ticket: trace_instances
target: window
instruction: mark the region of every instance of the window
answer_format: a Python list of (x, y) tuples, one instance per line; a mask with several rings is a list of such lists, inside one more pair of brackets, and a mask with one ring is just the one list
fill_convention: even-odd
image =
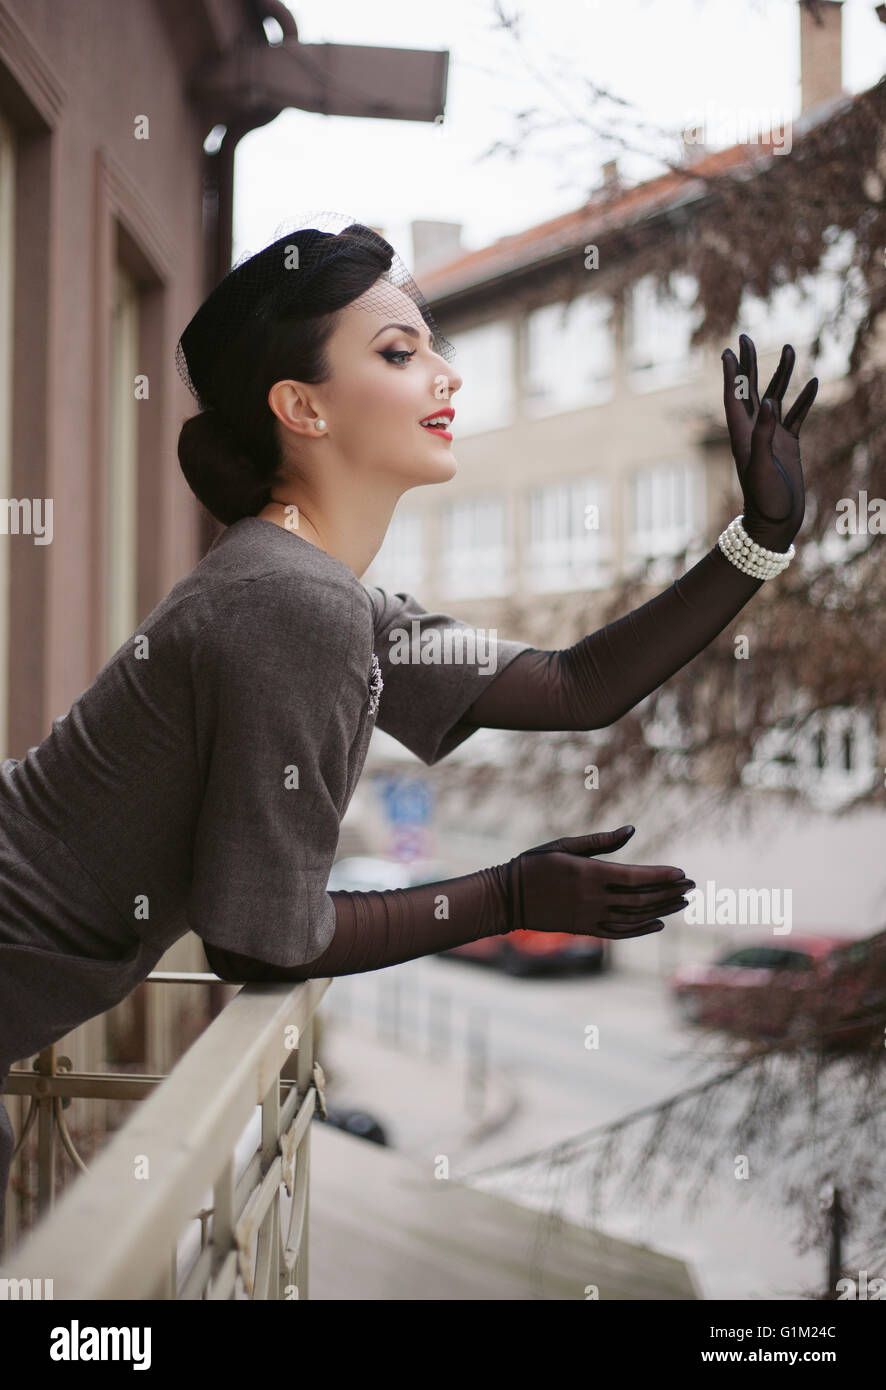
[(106, 573), (107, 579), (106, 644), (110, 656), (131, 636), (137, 625), (137, 568), (138, 546), (137, 506), (137, 419), (136, 376), (138, 372), (138, 290), (132, 277), (119, 266), (115, 270), (110, 342), (109, 439), (107, 486)]
[(497, 498), (482, 498), (451, 504), (444, 513), (442, 586), (447, 595), (480, 597), (502, 595), (508, 592), (509, 580), (505, 534), (505, 514), (503, 501)]
[(721, 966), (776, 970), (810, 970), (813, 963), (808, 954), (794, 950), (787, 950), (762, 946), (742, 948), (723, 957), (716, 963)]
[(527, 583), (536, 592), (600, 587), (608, 581), (611, 556), (608, 486), (604, 479), (588, 477), (543, 486), (531, 491), (527, 498)]
[[(856, 326), (867, 305), (867, 291), (857, 267), (849, 268), (856, 243), (852, 231), (831, 227), (830, 242), (814, 275), (803, 276), (799, 282), (780, 286), (773, 291), (768, 303), (746, 290), (742, 300), (739, 328), (753, 339), (758, 352), (779, 351), (789, 341), (800, 356), (810, 345), (819, 326), (836, 314), (845, 285), (847, 293), (843, 310), (833, 327), (827, 326), (822, 333), (821, 356), (802, 365), (799, 377), (796, 366), (791, 384), (801, 385), (808, 368), (823, 381), (844, 376), (848, 370), (848, 357)], [(761, 389), (765, 388), (766, 380), (759, 382)]]
[[(871, 544), (870, 525), (874, 517), (869, 509), (875, 498), (867, 499), (867, 488), (874, 469), (874, 460), (870, 443), (860, 440), (852, 450), (850, 471), (844, 482), (843, 497), (851, 504), (848, 508), (840, 507), (833, 513), (821, 539), (808, 538), (798, 551), (796, 561), (806, 573), (811, 575), (825, 565), (840, 567), (842, 584), (848, 589), (857, 589), (863, 577), (854, 575), (850, 561)], [(807, 513), (812, 521), (819, 517), (819, 501), (815, 492), (807, 487)], [(839, 601), (834, 594), (824, 602)]]
[(839, 706), (813, 711), (798, 728), (785, 719), (762, 736), (752, 757), (741, 772), (744, 785), (776, 789), (790, 787), (802, 790), (811, 804), (820, 809), (831, 810), (870, 790), (877, 780), (878, 771), (876, 763), (877, 745), (874, 719), (868, 710)]
[(627, 327), (628, 353), (628, 380), (632, 389), (639, 392), (676, 385), (690, 380), (701, 364), (701, 350), (690, 348), (690, 336), (699, 312), (691, 307), (697, 292), (695, 277), (675, 271), (670, 277), (675, 299), (666, 298), (657, 291), (654, 276), (645, 276), (632, 287), (628, 302)]
[(378, 585), (392, 592), (420, 593), (427, 581), (427, 557), (424, 545), (424, 519), (418, 512), (394, 513), (383, 542), (363, 580), (371, 585)]
[(728, 954), (717, 961), (718, 965), (726, 967), (737, 967), (753, 969), (769, 969), (778, 968), (785, 953), (781, 949), (762, 946), (742, 948)]
[(527, 413), (535, 417), (602, 403), (611, 397), (613, 389), (613, 358), (611, 324), (611, 300), (586, 293), (569, 302), (558, 302), (540, 307), (529, 314), (526, 320), (526, 374), (524, 389)]
[[(8, 499), (12, 492), (13, 313), (15, 149), (13, 129), (0, 114), (0, 495)], [(0, 552), (0, 747), (5, 758), (8, 747), (9, 645), (10, 617), (9, 598), (10, 578), (9, 567), (10, 547), (6, 543)]]
[(782, 952), (782, 958), (779, 964), (778, 968), (788, 970), (810, 971), (813, 967), (813, 960), (809, 955), (799, 951), (794, 951), (786, 950)]
[(627, 549), (629, 558), (641, 560), (652, 557), (677, 555), (693, 544), (704, 527), (705, 511), (705, 477), (703, 467), (694, 463), (685, 463), (637, 470), (631, 478), (628, 517), (629, 531)]
[(452, 404), (456, 413), (454, 436), (457, 444), (458, 438), (513, 424), (515, 410), (512, 325), (508, 322), (493, 322), (464, 331), (453, 337), (456, 354), (453, 364), (463, 378), (463, 384), (453, 397)]

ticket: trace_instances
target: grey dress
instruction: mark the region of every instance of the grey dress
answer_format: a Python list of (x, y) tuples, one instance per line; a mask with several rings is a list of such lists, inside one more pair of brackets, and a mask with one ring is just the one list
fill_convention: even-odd
[[(165, 950), (189, 929), (223, 948), (285, 966), (311, 961), (326, 949), (335, 931), (335, 912), (326, 888), (343, 817), (362, 769), (373, 726), (386, 730), (430, 766), (472, 732), (460, 718), (493, 676), (529, 645), (503, 639), (472, 649), (474, 628), (446, 614), (426, 612), (410, 595), (364, 585), (347, 566), (298, 535), (260, 517), (247, 517), (227, 528), (191, 572), (175, 585), (37, 747), (0, 765), (0, 1093), (12, 1062), (31, 1056), (124, 998), (150, 973)], [(14, 1135), (0, 1098), (0, 1223)]]

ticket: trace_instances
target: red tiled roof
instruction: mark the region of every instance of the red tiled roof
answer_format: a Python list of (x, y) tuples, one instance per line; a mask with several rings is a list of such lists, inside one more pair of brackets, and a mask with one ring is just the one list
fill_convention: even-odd
[[(706, 153), (686, 165), (686, 173), (670, 171), (622, 191), (597, 190), (585, 205), (454, 259), (419, 273), (423, 293), (433, 301), (543, 262), (605, 232), (656, 212), (700, 197), (705, 187), (693, 174), (709, 177), (745, 167), (750, 172), (760, 161), (768, 163), (783, 142), (772, 139), (772, 130), (752, 143), (740, 143), (723, 150)], [(816, 117), (810, 112), (805, 119), (793, 123), (794, 133), (830, 116), (836, 106), (850, 103), (855, 97), (843, 97), (827, 104)]]

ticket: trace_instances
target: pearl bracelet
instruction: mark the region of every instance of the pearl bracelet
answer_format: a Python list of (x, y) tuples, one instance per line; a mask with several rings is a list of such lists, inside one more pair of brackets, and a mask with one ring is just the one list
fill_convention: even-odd
[(719, 548), (734, 565), (752, 577), (765, 580), (774, 577), (786, 568), (795, 555), (793, 542), (787, 552), (775, 552), (762, 547), (748, 536), (742, 524), (742, 515), (739, 515), (723, 530), (718, 539)]

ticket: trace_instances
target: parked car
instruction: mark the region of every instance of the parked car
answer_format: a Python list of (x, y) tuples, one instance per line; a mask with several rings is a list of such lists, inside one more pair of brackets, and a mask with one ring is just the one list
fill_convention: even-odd
[(369, 1113), (363, 1110), (332, 1105), (327, 1102), (327, 1115), (325, 1121), (321, 1119), (319, 1111), (314, 1112), (311, 1119), (330, 1124), (355, 1136), (388, 1147), (388, 1140), (383, 1125)]
[(824, 1046), (853, 1046), (865, 1044), (886, 1027), (886, 930), (866, 939), (807, 934), (790, 936), (790, 944), (774, 944), (771, 937), (728, 949), (711, 962), (686, 964), (673, 972), (667, 981), (673, 1001), (683, 1021), (718, 1028), (749, 1038), (810, 1037)]
[[(517, 930), (505, 935), (487, 937), (437, 953), (442, 956), (483, 962), (503, 969), (512, 975), (524, 975), (566, 966), (594, 971), (603, 970), (609, 963), (608, 942), (600, 938), (579, 936), (567, 933)], [(435, 882), (454, 876), (450, 868), (436, 860), (418, 860), (405, 863), (376, 856), (350, 856), (334, 862), (327, 885), (332, 891), (381, 891)]]
[(524, 930), (516, 930), (507, 934), (483, 938), (445, 951), (440, 955), (478, 961), (498, 967), (513, 975), (523, 976), (570, 967), (598, 973), (609, 965), (608, 942), (604, 939), (567, 933)]
[(823, 1002), (822, 1023), (827, 1029), (827, 1037), (835, 1047), (882, 1047), (886, 1025), (886, 928), (866, 938), (843, 943), (831, 956), (832, 975)]

